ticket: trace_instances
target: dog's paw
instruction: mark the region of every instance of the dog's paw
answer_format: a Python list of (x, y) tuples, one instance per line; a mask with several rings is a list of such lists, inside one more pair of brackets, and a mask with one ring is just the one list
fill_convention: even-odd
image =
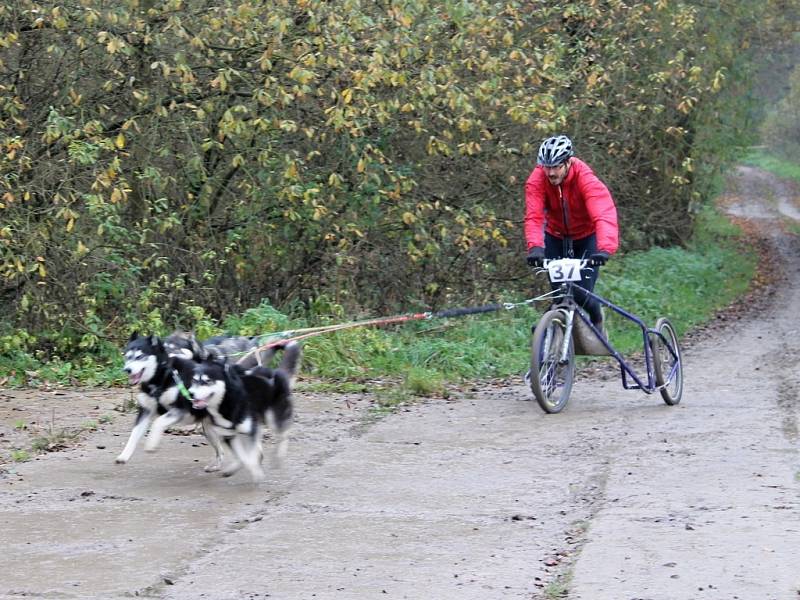
[(204, 471), (208, 473), (220, 471), (221, 467), (218, 463), (215, 463), (204, 466)]
[(145, 446), (144, 450), (149, 453), (153, 453), (157, 450), (158, 446), (157, 444), (149, 444)]
[(129, 459), (121, 455), (115, 459), (115, 463), (118, 464), (123, 464), (127, 463), (128, 460)]
[(221, 477), (229, 477), (233, 475), (238, 472), (241, 468), (241, 463), (236, 465), (232, 465), (220, 470)]

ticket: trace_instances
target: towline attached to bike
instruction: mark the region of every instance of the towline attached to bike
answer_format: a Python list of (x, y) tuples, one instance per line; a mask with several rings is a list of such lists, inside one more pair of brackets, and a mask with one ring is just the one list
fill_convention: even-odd
[(477, 306), (453, 308), (444, 310), (412, 313), (355, 321), (345, 323), (314, 327), (288, 330), (263, 334), (256, 337), (270, 339), (266, 343), (250, 350), (238, 358), (239, 363), (252, 354), (257, 354), (263, 350), (277, 347), (291, 341), (297, 341), (324, 334), (362, 327), (378, 327), (416, 321), (450, 318), (508, 310), (512, 310), (524, 306), (528, 306), (549, 296), (548, 294), (514, 303), (508, 302), (488, 304)]

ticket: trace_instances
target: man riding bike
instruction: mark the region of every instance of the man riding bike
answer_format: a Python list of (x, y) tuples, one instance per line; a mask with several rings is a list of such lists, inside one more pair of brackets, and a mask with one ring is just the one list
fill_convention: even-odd
[[(539, 148), (536, 166), (526, 181), (524, 229), (528, 249), (527, 263), (532, 266), (542, 266), (544, 259), (571, 258), (587, 258), (594, 266), (582, 269), (580, 287), (593, 291), (600, 268), (618, 248), (619, 238), (616, 206), (609, 190), (586, 163), (574, 156), (572, 141), (565, 135), (557, 135), (544, 140)], [(588, 313), (593, 324), (603, 331), (603, 314), (600, 303), (590, 298), (579, 289), (575, 289), (575, 299)]]

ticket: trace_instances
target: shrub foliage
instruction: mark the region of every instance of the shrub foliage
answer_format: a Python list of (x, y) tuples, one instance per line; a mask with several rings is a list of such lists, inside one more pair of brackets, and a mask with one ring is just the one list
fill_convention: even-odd
[(134, 325), (150, 330), (222, 317), (266, 302), (282, 307), (323, 295), (343, 306), (377, 311), (439, 306), (458, 299), (479, 297), (521, 275), (522, 187), (542, 137), (559, 131), (573, 135), (578, 151), (612, 187), (620, 208), (624, 245), (629, 249), (680, 241), (690, 228), (692, 207), (725, 157), (719, 150), (737, 140), (746, 106), (740, 102), (751, 49), (766, 39), (781, 39), (793, 3), (623, 1), (435, 0), (79, 0), (63, 1), (5, 0), (0, 8), (0, 300), (16, 326), (31, 332), (57, 331), (85, 349)]

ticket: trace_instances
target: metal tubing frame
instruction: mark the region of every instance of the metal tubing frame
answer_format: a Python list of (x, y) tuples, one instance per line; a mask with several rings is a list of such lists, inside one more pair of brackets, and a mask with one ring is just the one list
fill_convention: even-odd
[[(639, 318), (602, 297), (573, 282), (566, 282), (561, 286), (563, 297), (569, 306), (561, 308), (578, 316), (595, 334), (601, 342), (620, 365), (623, 389), (641, 389), (645, 394), (650, 394), (667, 385), (673, 378), (676, 367), (675, 365), (661, 387), (656, 384), (653, 364), (654, 360), (648, 338), (649, 335), (655, 334), (664, 340), (672, 355), (677, 361), (677, 355), (663, 334), (649, 327)], [(624, 358), (601, 333), (584, 311), (580, 310), (572, 292), (569, 288), (573, 286), (580, 289), (584, 293), (625, 318), (637, 324), (642, 331), (643, 343), (647, 376), (647, 383), (643, 382), (630, 365), (626, 362)], [(632, 379), (633, 383), (628, 382), (628, 376)], [(571, 336), (572, 329), (570, 326), (568, 330)], [(557, 309), (558, 305), (553, 308)]]

